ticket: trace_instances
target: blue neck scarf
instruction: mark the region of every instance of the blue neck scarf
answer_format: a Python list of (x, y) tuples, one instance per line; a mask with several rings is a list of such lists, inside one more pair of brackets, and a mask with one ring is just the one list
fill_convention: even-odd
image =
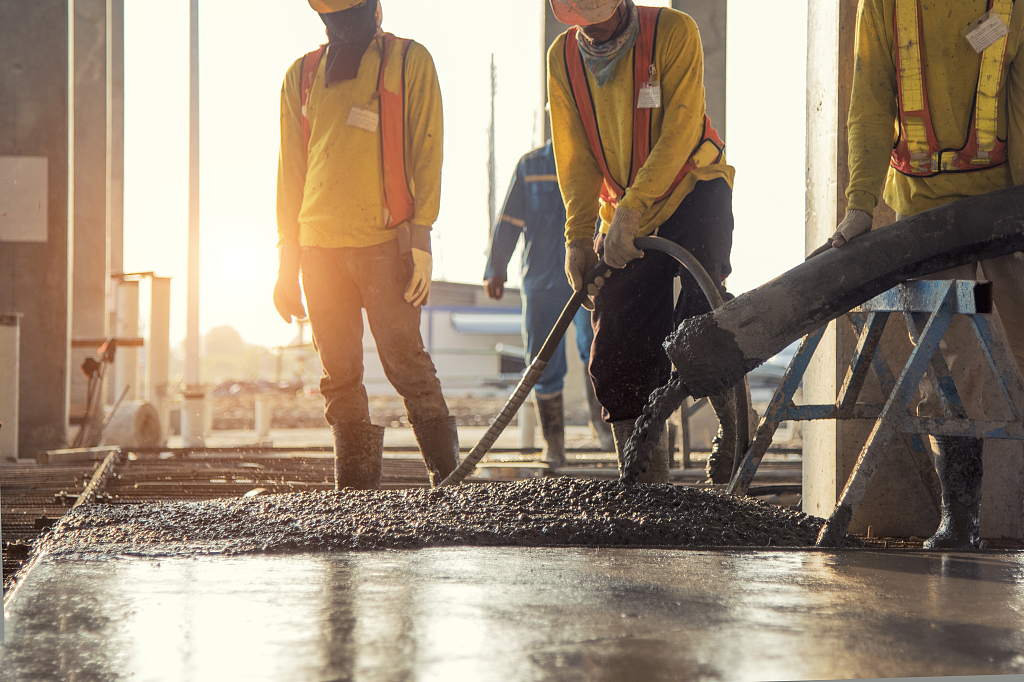
[(639, 30), (638, 10), (631, 0), (627, 0), (628, 16), (628, 23), (618, 36), (602, 43), (596, 43), (585, 34), (582, 28), (577, 30), (576, 37), (582, 58), (587, 68), (594, 77), (599, 87), (603, 87), (611, 77), (614, 72), (617, 62), (634, 46)]

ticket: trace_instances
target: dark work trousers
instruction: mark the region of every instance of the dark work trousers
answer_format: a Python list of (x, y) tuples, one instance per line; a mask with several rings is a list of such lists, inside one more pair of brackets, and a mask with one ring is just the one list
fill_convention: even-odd
[[(614, 270), (596, 296), (593, 319), (595, 332), (590, 367), (597, 397), (603, 408), (603, 418), (610, 422), (638, 418), (651, 392), (669, 380), (671, 363), (662, 345), (666, 338), (682, 320), (710, 311), (711, 307), (694, 278), (676, 261), (664, 253), (648, 250), (643, 257), (632, 261), (620, 270)], [(724, 179), (700, 181), (668, 220), (658, 228), (656, 235), (670, 240), (691, 252), (718, 285), (723, 297), (728, 298), (721, 283), (731, 271), (730, 258), (733, 231), (732, 190)], [(680, 276), (682, 289), (677, 302), (673, 308), (673, 278)]]
[(386, 377), (403, 398), (410, 423), (415, 424), (446, 418), (449, 414), (431, 358), (424, 348), (420, 332), (420, 309), (404, 301), (404, 293), (412, 272), (411, 262), (399, 254), (397, 239), (380, 245), (362, 248), (335, 248), (303, 247), (301, 251), (302, 282), (315, 346), (323, 367), (320, 389), (325, 399), (325, 417), (330, 424), (369, 420), (368, 400), (363, 382), (363, 320), (360, 309), (364, 309)]

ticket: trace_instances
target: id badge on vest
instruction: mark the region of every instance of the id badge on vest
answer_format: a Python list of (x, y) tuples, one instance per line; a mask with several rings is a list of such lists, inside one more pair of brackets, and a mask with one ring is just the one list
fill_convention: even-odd
[(376, 132), (379, 122), (379, 113), (353, 105), (347, 120), (347, 125), (371, 132)]
[(974, 50), (979, 54), (1008, 33), (1009, 29), (997, 13), (989, 11), (970, 24), (961, 32)]
[(661, 108), (661, 95), (660, 80), (657, 79), (657, 75), (653, 64), (651, 64), (648, 74), (648, 80), (642, 84), (640, 88), (636, 105), (638, 109)]

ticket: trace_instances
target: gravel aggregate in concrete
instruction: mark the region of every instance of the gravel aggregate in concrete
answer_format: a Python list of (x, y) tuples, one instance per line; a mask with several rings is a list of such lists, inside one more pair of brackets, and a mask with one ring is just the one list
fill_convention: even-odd
[(432, 489), (313, 492), (206, 501), (124, 505), (91, 505), (68, 512), (37, 544), (37, 551), (54, 557), (153, 556), (305, 551), (346, 549), (365, 550), (464, 545), (495, 546), (505, 545), (534, 546), (811, 547), (824, 520), (751, 499), (732, 497), (718, 491), (677, 486), (640, 484), (628, 487), (614, 481), (595, 481), (565, 477), (532, 479), (510, 483), (469, 484)]

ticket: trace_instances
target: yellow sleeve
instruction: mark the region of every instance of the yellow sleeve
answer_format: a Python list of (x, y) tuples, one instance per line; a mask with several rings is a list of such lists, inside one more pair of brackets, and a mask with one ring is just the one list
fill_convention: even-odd
[(663, 119), (660, 135), (643, 166), (621, 200), (619, 205), (644, 213), (653, 205), (656, 199), (667, 193), (680, 170), (680, 159), (687, 159), (695, 150), (703, 134), (705, 117), (705, 93), (703, 83), (703, 52), (698, 29), (692, 18), (682, 13), (663, 10), (659, 20), (655, 65), (661, 85)]
[(413, 42), (408, 51), (406, 66), (406, 148), (408, 152), (406, 163), (414, 198), (414, 216), (411, 223), (431, 227), (438, 217), (440, 203), (443, 142), (443, 117), (441, 91), (432, 57), (424, 46)]
[(306, 174), (306, 153), (301, 124), (300, 86), (302, 59), (300, 58), (288, 69), (282, 86), (280, 119), (281, 137), (277, 189), (277, 218), (279, 245), (299, 245), (299, 225), (298, 218), (303, 199)]
[(600, 193), (603, 182), (603, 176), (592, 150), (576, 106), (565, 68), (564, 47), (567, 37), (564, 33), (553, 42), (548, 52), (548, 90), (553, 147), (559, 186), (566, 209), (566, 241), (593, 239), (598, 219)]
[(1007, 105), (1007, 151), (1013, 184), (1018, 185), (1024, 184), (1024, 31), (1019, 31), (1019, 43), (1013, 60), (1008, 66), (1006, 101)]
[(893, 12), (885, 9), (883, 0), (866, 0), (861, 4), (856, 31), (854, 73), (848, 122), (848, 141), (850, 182), (847, 188), (848, 208), (872, 212), (877, 205), (888, 170), (898, 117), (898, 89), (895, 66), (892, 55), (892, 34)]

